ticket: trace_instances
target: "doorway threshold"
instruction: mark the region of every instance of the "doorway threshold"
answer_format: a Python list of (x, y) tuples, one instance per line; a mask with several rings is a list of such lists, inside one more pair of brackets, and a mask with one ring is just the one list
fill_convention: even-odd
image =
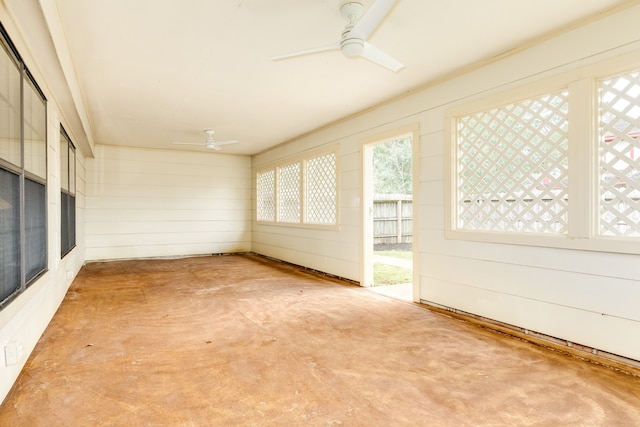
[(413, 283), (404, 283), (402, 284), (388, 285), (384, 285), (367, 287), (366, 289), (375, 293), (387, 296), (404, 301), (411, 302), (413, 301)]

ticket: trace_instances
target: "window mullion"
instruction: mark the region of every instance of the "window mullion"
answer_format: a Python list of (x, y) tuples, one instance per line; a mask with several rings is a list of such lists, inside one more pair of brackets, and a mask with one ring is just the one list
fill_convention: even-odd
[(274, 179), (274, 222), (280, 222), (280, 201), (281, 203), (279, 191), (280, 183), (280, 166), (273, 169), (275, 170)]
[(300, 187), (300, 223), (307, 223), (307, 163), (307, 159), (302, 159), (301, 162)]
[(272, 170), (274, 171), (273, 182), (273, 215), (272, 222), (277, 222), (278, 220), (279, 201), (278, 196), (278, 181), (279, 183), (278, 174), (278, 168), (276, 167)]
[(597, 112), (595, 83), (590, 77), (572, 82), (569, 86), (570, 96), (569, 121), (569, 182), (570, 194), (568, 202), (568, 236), (572, 238), (590, 238), (594, 237), (597, 215), (597, 198), (596, 194), (597, 164), (598, 155), (597, 144), (596, 114)]
[(26, 219), (25, 200), (26, 196), (25, 185), (25, 175), (26, 171), (25, 164), (25, 123), (25, 109), (24, 105), (25, 77), (26, 74), (23, 66), (20, 66), (20, 145), (21, 149), (20, 154), (20, 174), (19, 195), (20, 211), (19, 222), (20, 244), (20, 291), (24, 290), (26, 286)]

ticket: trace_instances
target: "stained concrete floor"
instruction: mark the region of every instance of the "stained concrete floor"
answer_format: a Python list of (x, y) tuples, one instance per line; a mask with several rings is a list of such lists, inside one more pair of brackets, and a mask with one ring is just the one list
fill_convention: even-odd
[(589, 363), (426, 310), (419, 306), (252, 255), (87, 264), (81, 271), (10, 393), (0, 407), (0, 426), (228, 426), (232, 425), (467, 426), (626, 426), (640, 425), (640, 378)]

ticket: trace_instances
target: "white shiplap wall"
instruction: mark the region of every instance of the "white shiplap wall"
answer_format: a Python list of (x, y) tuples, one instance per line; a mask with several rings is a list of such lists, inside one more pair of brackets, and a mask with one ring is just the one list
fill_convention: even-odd
[[(289, 144), (254, 157), (253, 165), (252, 182), (255, 190), (255, 176), (257, 170), (268, 165), (277, 164), (293, 156), (299, 156), (319, 146), (326, 146), (341, 143), (337, 153), (339, 196), (339, 229), (321, 229), (310, 227), (283, 226), (253, 222), (253, 251), (265, 255), (356, 281), (359, 276), (360, 226), (360, 163), (359, 144), (355, 141), (350, 142), (325, 134), (309, 138), (296, 144)], [(255, 221), (255, 199), (253, 205), (253, 217)]]
[(251, 251), (251, 233), (250, 210), (251, 204), (250, 157), (217, 153), (137, 149), (102, 145), (97, 147), (95, 157), (87, 162), (87, 194), (86, 227), (87, 260), (117, 259), (191, 255)]
[(448, 108), (588, 65), (605, 61), (626, 53), (640, 51), (640, 6), (637, 5), (559, 34), (499, 60), (428, 87), (411, 95), (254, 157), (253, 172), (266, 164), (324, 145), (337, 143), (340, 147), (340, 177), (341, 229), (336, 232), (310, 231), (288, 227), (269, 226), (253, 223), (254, 251), (356, 280), (360, 280), (360, 191), (362, 143), (395, 129), (413, 125), (419, 125), (419, 180), (414, 196), (417, 200), (419, 215), (417, 267), (419, 274), (419, 299), (450, 307), (630, 358), (640, 360), (640, 309), (640, 281), (639, 256), (635, 255), (451, 240), (445, 239), (444, 227), (445, 173), (445, 113)]
[[(63, 258), (60, 257), (61, 248), (60, 233), (61, 226), (60, 213), (60, 174), (59, 133), (60, 119), (57, 107), (51, 95), (47, 93), (49, 100), (47, 114), (48, 141), (47, 154), (47, 228), (48, 258), (47, 271), (9, 304), (0, 311), (0, 404), (9, 391), (39, 339), (57, 310), (74, 278), (84, 263), (84, 233), (85, 181), (85, 158), (80, 150), (77, 151), (76, 168), (76, 232), (77, 246)], [(15, 344), (21, 348), (22, 352), (16, 364), (6, 365), (4, 350), (8, 343)]]
[[(52, 57), (44, 52), (48, 45), (29, 44), (21, 30), (25, 28), (39, 28), (40, 16), (31, 17), (39, 24), (29, 27), (31, 21), (15, 23), (13, 15), (7, 10), (6, 2), (0, 2), (0, 21), (4, 27), (47, 99), (47, 241), (48, 247), (47, 271), (0, 311), (0, 404), (9, 391), (43, 332), (56, 312), (75, 276), (83, 265), (85, 259), (84, 236), (85, 178), (85, 152), (77, 151), (76, 171), (77, 175), (76, 202), (76, 218), (77, 246), (63, 258), (60, 257), (61, 246), (60, 239), (60, 188), (59, 135), (61, 123), (68, 130), (74, 130), (65, 117), (73, 116), (72, 112), (63, 113), (61, 105), (65, 102), (65, 94), (55, 83), (48, 79), (56, 74), (46, 61)], [(15, 364), (6, 364), (4, 349), (10, 343), (20, 347), (22, 351)], [(30, 31), (26, 35), (37, 39), (37, 31)]]

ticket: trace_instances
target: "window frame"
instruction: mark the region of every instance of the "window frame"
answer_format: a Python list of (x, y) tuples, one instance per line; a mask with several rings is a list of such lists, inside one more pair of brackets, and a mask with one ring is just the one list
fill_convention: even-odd
[[(560, 135), (562, 141), (550, 142), (548, 138), (540, 138), (540, 132), (546, 129), (550, 132), (558, 127), (553, 125), (547, 126), (545, 121), (541, 120), (540, 114), (549, 111), (548, 103), (543, 106), (541, 98), (549, 98), (556, 99), (561, 94), (562, 105), (568, 105), (568, 87), (560, 90), (547, 92), (539, 95), (531, 96), (498, 106), (466, 114), (456, 116), (452, 124), (456, 146), (452, 152), (456, 157), (454, 166), (458, 172), (454, 178), (464, 186), (471, 185), (477, 190), (489, 190), (494, 181), (488, 184), (486, 180), (487, 173), (492, 173), (490, 169), (507, 156), (508, 166), (514, 166), (518, 158), (522, 163), (513, 171), (513, 175), (521, 174), (523, 178), (514, 184), (514, 192), (504, 191), (513, 205), (507, 206), (505, 212), (512, 212), (525, 204), (525, 199), (530, 205), (526, 207), (529, 212), (544, 205), (543, 200), (546, 196), (550, 200), (565, 199), (568, 208), (567, 191), (562, 194), (552, 195), (548, 189), (538, 189), (538, 194), (533, 193), (541, 183), (543, 175), (550, 176), (553, 170), (562, 167), (562, 163), (568, 163), (568, 131)], [(484, 134), (492, 128), (492, 124), (502, 122), (497, 116), (503, 115), (510, 119), (514, 117), (514, 112), (519, 110), (524, 113), (517, 114), (516, 124), (522, 127), (506, 134), (516, 142), (523, 142), (523, 149), (518, 152), (514, 150), (513, 158), (504, 153), (514, 146), (494, 132), (490, 134), (487, 141)], [(464, 143), (483, 153), (473, 154), (466, 152), (462, 158), (470, 162), (469, 171), (460, 166), (458, 144), (460, 128), (460, 120), (476, 123), (471, 130), (465, 124), (463, 133), (469, 132), (473, 136), (479, 136), (477, 126), (482, 130), (482, 137), (474, 144)], [(531, 223), (523, 227), (524, 230), (477, 230), (462, 226), (459, 230), (493, 233), (519, 233), (549, 235), (559, 235), (565, 232), (552, 232), (549, 221), (545, 223), (543, 228), (549, 231), (537, 233), (531, 230)], [(493, 200), (494, 197), (501, 198), (500, 191), (494, 190), (489, 201), (485, 193), (478, 195), (478, 202), (485, 202), (480, 205), (473, 203), (465, 209), (470, 209), (488, 204), (492, 207), (502, 206), (501, 200)], [(456, 229), (458, 222), (462, 221), (465, 213), (458, 200), (455, 206)], [(548, 162), (558, 166), (550, 170), (544, 171), (539, 167)], [(553, 161), (551, 152), (558, 152), (562, 154), (560, 161)], [(491, 147), (491, 153), (500, 153), (499, 157), (493, 160), (485, 148)], [(524, 143), (525, 138), (522, 133), (532, 132), (530, 143)], [(522, 106), (525, 102), (533, 106), (537, 105), (543, 107), (536, 110)], [(560, 117), (560, 123), (568, 123), (568, 113)], [(499, 174), (508, 181), (509, 172), (504, 173), (504, 167)], [(546, 153), (541, 149), (546, 145), (553, 147)], [(520, 184), (524, 180), (529, 181), (529, 185), (525, 187)], [(524, 148), (532, 148), (531, 152), (525, 152)], [(517, 190), (522, 190), (522, 195), (516, 194)], [(568, 227), (563, 220), (564, 230)], [(532, 168), (529, 172), (525, 166)], [(541, 176), (533, 176), (537, 172)], [(460, 194), (456, 190), (455, 197)], [(558, 202), (561, 207), (565, 203)], [(481, 182), (473, 183), (474, 179)], [(500, 114), (485, 114), (495, 112)], [(484, 121), (488, 117), (490, 122)], [(503, 125), (498, 129), (505, 129)], [(535, 143), (536, 138), (540, 143)]]
[[(282, 224), (297, 224), (304, 223), (303, 200), (305, 199), (303, 189), (304, 185), (305, 167), (305, 163), (302, 159), (279, 165), (275, 169), (275, 222)], [(293, 174), (297, 175), (297, 182), (291, 182), (290, 186), (283, 183), (285, 177)], [(290, 216), (295, 217), (297, 221), (289, 219)], [(285, 211), (292, 211), (290, 215)]]
[[(640, 232), (634, 236), (608, 235), (602, 234), (601, 228), (602, 224), (602, 213), (603, 207), (601, 203), (602, 197), (602, 181), (600, 178), (600, 173), (605, 165), (612, 166), (607, 164), (603, 165), (603, 158), (601, 150), (602, 146), (602, 139), (605, 135), (600, 135), (600, 131), (599, 127), (601, 115), (596, 115), (596, 128), (598, 141), (595, 147), (595, 154), (594, 165), (597, 177), (595, 181), (597, 201), (595, 208), (597, 215), (594, 227), (596, 235), (603, 238), (636, 239), (640, 241)], [(609, 80), (624, 76), (632, 73), (636, 74), (640, 74), (640, 66), (632, 69), (624, 70), (620, 70), (606, 75), (598, 76), (594, 81), (594, 89), (596, 92), (596, 96), (599, 96), (600, 83), (605, 80)], [(625, 136), (635, 139), (637, 144), (633, 146), (635, 152), (640, 150), (640, 136), (634, 132), (635, 137), (631, 136), (633, 134), (628, 134)], [(634, 189), (640, 191), (640, 181)], [(597, 111), (600, 112), (600, 105), (596, 105)], [(635, 127), (640, 129), (640, 123)], [(640, 103), (636, 105), (640, 109)], [(618, 120), (622, 119), (618, 116), (616, 116)]]
[[(17, 259), (19, 263), (18, 274), (18, 282), (11, 292), (0, 298), (0, 311), (6, 307), (48, 271), (48, 152), (48, 101), (16, 49), (4, 27), (0, 24), (0, 54), (5, 53), (11, 62), (16, 66), (20, 79), (18, 91), (20, 100), (19, 111), (19, 165), (10, 160), (0, 159), (0, 169), (17, 176), (19, 199), (17, 236), (19, 241)], [(41, 132), (42, 142), (34, 145), (36, 151), (25, 149), (26, 123), (25, 100), (27, 95), (42, 102), (42, 110), (36, 111), (42, 113), (41, 117), (29, 116), (42, 126)], [(38, 198), (29, 199), (27, 187), (37, 188)], [(38, 210), (39, 215), (31, 216), (26, 210), (27, 204)], [(33, 247), (40, 248), (37, 252), (29, 251)]]
[[(444, 202), (445, 216), (444, 233), (446, 239), (596, 251), (635, 254), (640, 254), (640, 237), (605, 236), (598, 234), (600, 209), (599, 200), (598, 82), (604, 79), (640, 70), (640, 52), (633, 52), (602, 61), (554, 76), (523, 84), (497, 93), (493, 93), (449, 108), (445, 113), (445, 181)], [(566, 234), (548, 234), (463, 230), (457, 228), (457, 119), (462, 116), (469, 115), (562, 90), (569, 89), (569, 128), (568, 132), (569, 142), (568, 156), (569, 166), (568, 230)]]
[[(340, 220), (339, 173), (339, 154), (337, 145), (333, 145), (329, 147), (307, 153), (302, 156), (289, 157), (276, 162), (272, 162), (257, 169), (254, 176), (256, 185), (256, 200), (255, 219), (258, 224), (282, 226), (287, 227), (333, 230), (339, 229)], [(307, 174), (308, 171), (307, 164), (310, 160), (331, 154), (335, 157), (335, 223), (329, 224), (313, 222), (308, 222)], [(280, 192), (280, 186), (279, 182), (280, 170), (296, 163), (300, 163), (299, 202), (299, 216), (300, 218), (298, 222), (292, 222), (280, 220), (280, 202), (279, 198)], [(262, 173), (268, 172), (273, 170), (274, 182), (273, 188), (274, 194), (274, 220), (269, 220), (259, 219), (259, 183), (258, 176)]]
[[(62, 125), (60, 125), (60, 189), (61, 197), (60, 201), (61, 209), (60, 220), (61, 218), (61, 227), (60, 231), (61, 237), (60, 241), (61, 245), (61, 258), (63, 258), (73, 250), (77, 246), (76, 235), (76, 213), (77, 215), (76, 186), (77, 181), (76, 170), (77, 165), (76, 158), (76, 148)], [(67, 220), (66, 229), (68, 234), (67, 239), (69, 243), (65, 248), (64, 244), (65, 240), (62, 235), (65, 229), (63, 225)], [(63, 170), (62, 158), (64, 155), (62, 145), (66, 145), (66, 170)], [(62, 179), (66, 171), (66, 181)], [(65, 212), (64, 205), (66, 202), (68, 205)], [(66, 218), (62, 213), (67, 212)], [(63, 184), (65, 181), (67, 188)]]
[[(312, 156), (307, 156), (303, 162), (302, 179), (302, 190), (303, 198), (301, 201), (301, 205), (303, 220), (306, 225), (331, 226), (337, 226), (339, 223), (338, 217), (339, 209), (338, 203), (339, 195), (338, 166), (339, 168), (337, 150), (331, 151), (316, 153)], [(312, 185), (308, 182), (311, 181), (309, 174), (310, 170), (309, 163), (317, 159), (319, 159), (332, 154), (334, 158), (334, 168), (335, 192), (333, 202), (335, 211), (333, 212), (334, 222), (332, 223), (315, 222), (311, 220), (309, 214), (311, 207), (317, 203), (310, 202), (309, 192)]]

